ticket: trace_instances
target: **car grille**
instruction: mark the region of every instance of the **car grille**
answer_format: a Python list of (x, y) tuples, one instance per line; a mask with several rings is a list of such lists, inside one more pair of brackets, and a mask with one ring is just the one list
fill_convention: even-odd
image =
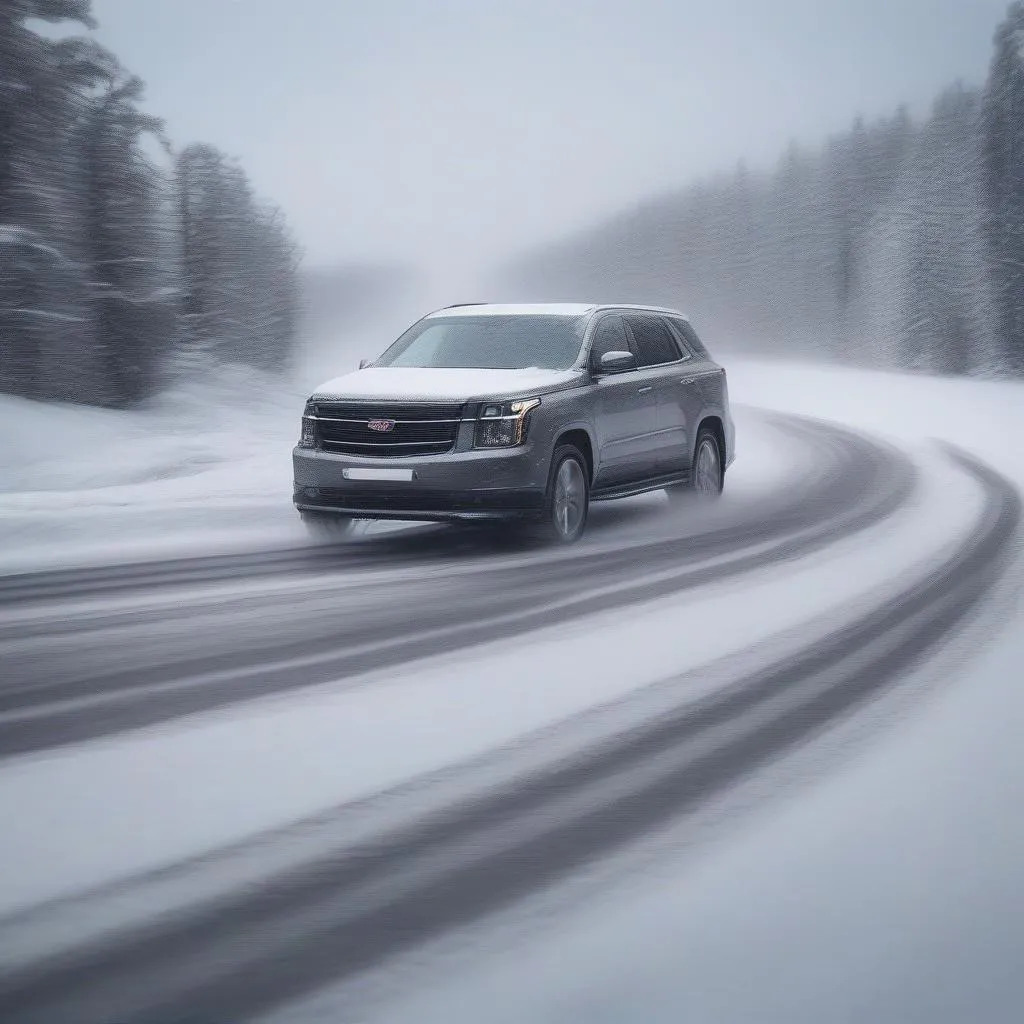
[[(446, 404), (347, 403), (317, 402), (315, 411), (319, 446), (326, 451), (357, 456), (386, 457), (434, 455), (450, 451), (455, 445), (464, 405)], [(371, 430), (369, 424), (376, 420), (394, 420), (394, 427), (388, 431)]]

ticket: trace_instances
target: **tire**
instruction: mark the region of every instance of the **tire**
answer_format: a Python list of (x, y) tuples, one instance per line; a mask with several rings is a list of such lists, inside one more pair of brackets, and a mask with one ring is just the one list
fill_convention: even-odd
[(589, 508), (589, 477), (584, 457), (576, 447), (571, 445), (560, 445), (553, 454), (546, 494), (542, 532), (547, 541), (559, 544), (572, 544), (579, 540), (585, 530)]
[(353, 532), (355, 522), (351, 517), (326, 513), (302, 511), (300, 516), (311, 539), (323, 543), (337, 542), (346, 538)]
[(721, 449), (715, 433), (709, 427), (701, 427), (696, 441), (689, 480), (685, 483), (668, 489), (670, 498), (690, 500), (694, 498), (705, 500), (714, 500), (720, 496), (724, 487), (724, 467)]

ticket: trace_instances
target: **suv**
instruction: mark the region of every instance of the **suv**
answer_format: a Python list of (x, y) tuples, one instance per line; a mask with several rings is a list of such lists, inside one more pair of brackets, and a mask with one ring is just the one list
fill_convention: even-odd
[(574, 543), (584, 532), (589, 503), (661, 489), (718, 496), (734, 454), (734, 426), (730, 413), (725, 370), (712, 360), (685, 316), (675, 311), (644, 306), (568, 304), (465, 304), (432, 312), (407, 329), (377, 360), (321, 386), (305, 404), (300, 441), (293, 451), (295, 506), (314, 533), (345, 531), (354, 519), (533, 521), (556, 542)]

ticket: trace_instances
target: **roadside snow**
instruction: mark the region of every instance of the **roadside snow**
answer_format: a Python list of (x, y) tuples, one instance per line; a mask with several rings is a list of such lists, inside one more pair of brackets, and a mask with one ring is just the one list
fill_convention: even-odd
[(353, 1021), (393, 1024), (485, 1020), (493, 1024), (590, 1024), (712, 1022), (735, 1024), (854, 1024), (865, 1021), (949, 1024), (1020, 1021), (1024, 1010), (1024, 891), (1019, 870), (1024, 861), (1024, 777), (1019, 740), (1024, 728), (1024, 633), (1010, 629), (990, 650), (977, 651), (969, 676), (877, 735), (858, 754), (823, 775), (805, 767), (798, 790), (781, 799), (771, 796), (708, 846), (691, 848), (696, 828), (688, 822), (659, 837), (656, 856), (588, 885), (582, 897), (552, 909), (543, 900), (513, 926), (479, 925), (434, 955), (339, 989), (323, 991), (259, 1019), (262, 1024), (322, 1024)]
[(950, 441), (982, 458), (1020, 482), (1024, 476), (1024, 383), (928, 377), (866, 370), (826, 368), (797, 363), (744, 360), (728, 366), (731, 401), (832, 420), (905, 441), (939, 438)]
[(165, 555), (300, 543), (305, 540), (290, 504), (290, 455), (304, 399), (275, 390), (266, 380), (250, 373), (224, 371), (218, 378), (170, 393), (146, 411), (120, 412), (60, 404), (44, 404), (0, 395), (0, 573), (41, 567), (142, 559)]

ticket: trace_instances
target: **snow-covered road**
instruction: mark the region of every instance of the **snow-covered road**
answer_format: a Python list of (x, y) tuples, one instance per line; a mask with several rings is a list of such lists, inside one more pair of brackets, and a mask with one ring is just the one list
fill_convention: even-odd
[[(0, 579), (0, 817), (14, 823), (0, 848), (0, 1016), (14, 1020), (166, 1020), (186, 1010), (210, 1019), (353, 1020), (847, 1020), (873, 1005), (839, 982), (789, 997), (761, 964), (743, 970), (757, 985), (723, 1001), (690, 970), (691, 1013), (657, 935), (685, 949), (702, 930), (719, 936), (695, 958), (720, 983), (732, 954), (765, 933), (770, 898), (710, 864), (738, 863), (751, 848), (785, 877), (779, 845), (836, 827), (839, 805), (879, 844), (878, 762), (893, 765), (893, 789), (924, 787), (936, 829), (965, 808), (930, 791), (920, 762), (933, 752), (918, 738), (939, 706), (920, 697), (945, 680), (962, 702), (981, 665), (991, 706), (992, 660), (1024, 678), (1024, 652), (1015, 639), (1019, 489), (1024, 481), (1024, 388), (1011, 385), (933, 381), (794, 366), (746, 364), (729, 370), (734, 402), (818, 418), (813, 421), (739, 411), (739, 456), (723, 503), (680, 520), (656, 497), (596, 509), (593, 536), (569, 554), (488, 548), (432, 528), (368, 536), (338, 554), (300, 544), (267, 490), (231, 491), (242, 475), (278, 480), (258, 450), (164, 481), (155, 538), (139, 525), (156, 514), (151, 481), (90, 477), (48, 494), (22, 465), (19, 486), (0, 496), (7, 569), (175, 554), (183, 560)], [(837, 859), (852, 904), (845, 917), (833, 909), (829, 936), (867, 927), (856, 859)], [(1020, 796), (1004, 775), (1022, 767), (1014, 752), (992, 748), (999, 779), (972, 761), (978, 793)], [(822, 752), (851, 729), (876, 799)], [(213, 557), (225, 509), (248, 507), (250, 532), (230, 555)], [(885, 707), (906, 711), (907, 693), (921, 706), (898, 731), (864, 727)], [(812, 750), (818, 782), (795, 789), (783, 770)], [(813, 916), (834, 846), (805, 868)], [(1004, 914), (999, 942), (1024, 954), (1024, 930)], [(913, 1009), (913, 995), (889, 974), (888, 1002)], [(964, 740), (946, 717), (942, 739), (954, 761)], [(966, 914), (983, 949), (994, 942), (976, 908)], [(113, 531), (128, 522), (138, 540), (118, 549)], [(554, 950), (570, 951), (571, 971), (552, 972)], [(1024, 845), (1008, 804), (1007, 847)], [(66, 543), (45, 543), (40, 527), (56, 522)], [(217, 497), (206, 520), (200, 494), (208, 483)], [(1006, 715), (1021, 715), (1021, 698), (1006, 690)], [(68, 527), (69, 512), (81, 507), (88, 526)], [(1004, 905), (1019, 897), (1007, 870)], [(792, 951), (807, 958), (805, 924)], [(979, 636), (993, 649), (984, 660), (974, 655)], [(191, 450), (221, 451), (200, 435)], [(949, 870), (941, 854), (924, 871)], [(662, 908), (652, 888), (673, 896)]]

